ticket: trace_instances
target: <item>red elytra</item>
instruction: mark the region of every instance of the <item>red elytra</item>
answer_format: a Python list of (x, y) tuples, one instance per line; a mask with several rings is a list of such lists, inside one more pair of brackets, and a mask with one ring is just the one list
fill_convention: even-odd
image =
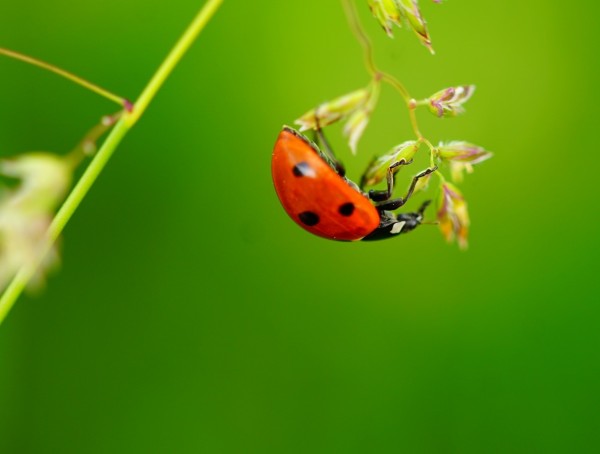
[(308, 141), (289, 128), (284, 128), (277, 138), (272, 158), (272, 175), (276, 191), (281, 202), (288, 215), (300, 226), (313, 234), (330, 239), (346, 241), (361, 240), (380, 226), (380, 215), (369, 199), (352, 186), (350, 182), (338, 174), (321, 156)]

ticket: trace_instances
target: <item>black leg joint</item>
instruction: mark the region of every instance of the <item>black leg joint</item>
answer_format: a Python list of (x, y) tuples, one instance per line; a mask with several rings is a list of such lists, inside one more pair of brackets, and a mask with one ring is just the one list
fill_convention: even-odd
[(387, 191), (370, 190), (368, 193), (369, 200), (370, 199), (375, 202), (379, 202), (388, 200), (390, 198), (391, 194)]
[(405, 204), (405, 199), (399, 198), (398, 198), (379, 203), (375, 206), (378, 210), (391, 211), (395, 210), (401, 207)]

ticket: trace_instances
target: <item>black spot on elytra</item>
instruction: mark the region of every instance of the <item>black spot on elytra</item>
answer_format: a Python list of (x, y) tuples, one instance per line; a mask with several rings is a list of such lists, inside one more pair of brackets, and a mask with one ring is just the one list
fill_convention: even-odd
[(303, 161), (295, 165), (292, 170), (294, 175), (297, 177), (309, 176), (313, 176), (314, 175), (314, 171), (307, 162)]
[(306, 211), (299, 214), (299, 219), (300, 217), (301, 222), (308, 226), (314, 226), (318, 224), (320, 220), (319, 216), (315, 213), (310, 211)]
[(354, 213), (355, 208), (354, 204), (350, 202), (343, 204), (339, 207), (339, 213), (343, 216), (350, 216)]

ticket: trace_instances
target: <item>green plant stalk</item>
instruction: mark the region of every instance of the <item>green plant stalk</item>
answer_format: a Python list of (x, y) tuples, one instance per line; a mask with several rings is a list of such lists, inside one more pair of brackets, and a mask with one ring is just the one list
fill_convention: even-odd
[[(342, 0), (342, 4), (346, 14), (351, 30), (359, 42), (363, 49), (366, 69), (373, 78), (374, 83), (378, 83), (382, 81), (390, 85), (398, 92), (405, 102), (408, 109), (409, 117), (412, 129), (419, 142), (426, 144), (430, 151), (430, 168), (435, 167), (435, 148), (430, 141), (425, 138), (421, 132), (416, 114), (416, 108), (427, 104), (428, 100), (416, 101), (410, 94), (402, 82), (393, 76), (379, 69), (376, 64), (373, 55), (373, 48), (370, 40), (363, 28), (354, 4), (351, 0)], [(442, 178), (440, 170), (433, 172), (437, 174)]]
[(10, 58), (24, 62), (51, 72), (67, 79), (118, 104), (128, 109), (131, 109), (131, 104), (128, 100), (117, 95), (70, 72), (43, 61), (20, 53), (12, 50), (0, 47), (0, 54)]
[(132, 110), (124, 114), (114, 127), (83, 174), (66, 199), (54, 218), (48, 230), (46, 239), (38, 261), (22, 267), (17, 273), (0, 298), (0, 325), (35, 273), (39, 265), (63, 230), (125, 136), (143, 114), (154, 97), (183, 56), (222, 4), (223, 0), (208, 0), (158, 69), (134, 105)]

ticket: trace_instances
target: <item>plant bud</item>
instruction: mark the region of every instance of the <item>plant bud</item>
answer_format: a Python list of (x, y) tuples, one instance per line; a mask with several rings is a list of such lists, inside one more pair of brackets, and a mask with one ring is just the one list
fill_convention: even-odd
[(372, 13), (379, 22), (388, 36), (393, 37), (392, 29), (394, 25), (401, 26), (401, 13), (396, 0), (369, 0), (368, 3)]
[(431, 40), (427, 30), (426, 23), (420, 11), (418, 0), (397, 0), (397, 3), (403, 16), (420, 40), (422, 44), (426, 46), (433, 55), (434, 51), (431, 45)]
[(358, 142), (368, 124), (370, 117), (370, 111), (364, 108), (358, 110), (351, 114), (347, 122), (344, 127), (343, 134), (348, 138), (349, 146), (353, 154), (356, 154), (356, 150)]
[(333, 123), (351, 114), (365, 104), (370, 97), (371, 91), (369, 88), (364, 88), (323, 103), (316, 108), (309, 111), (294, 122), (300, 126), (300, 132), (310, 129), (320, 129)]
[(374, 160), (370, 165), (364, 175), (362, 182), (361, 181), (362, 186), (373, 186), (386, 179), (388, 168), (394, 164), (402, 161), (407, 164), (412, 160), (419, 148), (419, 142), (415, 141), (407, 141), (397, 146), (388, 153)]
[(349, 117), (343, 131), (344, 135), (348, 138), (350, 148), (353, 154), (356, 154), (356, 150), (358, 142), (367, 126), (371, 115), (377, 103), (380, 91), (380, 83), (371, 83), (367, 89), (368, 96), (366, 102), (356, 109)]
[(432, 174), (429, 174), (425, 176), (420, 178), (417, 182), (415, 186), (415, 192), (424, 191), (428, 189)]
[(463, 179), (463, 171), (466, 170), (468, 174), (473, 172), (473, 165), (480, 163), (492, 157), (493, 153), (473, 144), (462, 141), (454, 141), (447, 143), (440, 143), (437, 150), (439, 158), (443, 161), (449, 162), (453, 180), (460, 183)]
[[(47, 153), (31, 153), (0, 161), (0, 174), (19, 180), (19, 184), (14, 188), (4, 190), (0, 199), (0, 288), (1, 290), (21, 267), (37, 261), (44, 245), (46, 232), (56, 208), (62, 200), (71, 184), (73, 165), (65, 158)], [(37, 277), (38, 282), (42, 279), (44, 270), (53, 265), (58, 259), (57, 251), (54, 247), (49, 253), (41, 267)]]
[(429, 98), (429, 110), (435, 115), (439, 117), (453, 117), (458, 115), (464, 113), (464, 109), (463, 104), (470, 99), (475, 89), (475, 85), (465, 85), (461, 86), (447, 88), (436, 93)]
[(469, 225), (470, 222), (466, 202), (462, 194), (457, 187), (449, 183), (445, 182), (440, 187), (440, 192), (438, 200), (438, 209), (437, 216), (440, 228), (442, 233), (449, 243), (456, 239), (461, 249), (466, 249), (468, 245), (467, 241)]

